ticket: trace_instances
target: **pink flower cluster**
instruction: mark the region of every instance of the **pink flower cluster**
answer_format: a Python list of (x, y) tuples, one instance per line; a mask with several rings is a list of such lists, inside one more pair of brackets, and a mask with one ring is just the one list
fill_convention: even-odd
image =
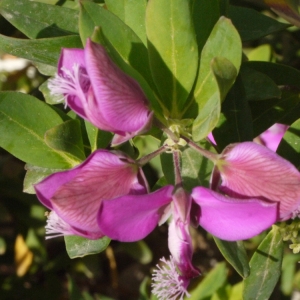
[[(265, 147), (251, 142), (246, 142), (228, 146), (216, 159), (211, 181), (211, 189), (199, 186), (194, 188), (189, 195), (181, 186), (167, 185), (153, 192), (149, 191), (148, 185), (141, 167), (138, 163), (123, 153), (109, 150), (98, 150), (93, 153), (81, 164), (70, 170), (53, 174), (34, 186), (37, 196), (50, 211), (46, 231), (49, 237), (64, 235), (77, 235), (92, 239), (98, 239), (105, 236), (118, 241), (130, 242), (143, 239), (157, 226), (169, 219), (169, 247), (171, 254), (170, 262), (163, 259), (166, 265), (155, 270), (153, 281), (153, 292), (160, 299), (181, 299), (187, 294), (187, 287), (192, 277), (199, 276), (200, 272), (192, 263), (192, 245), (189, 227), (199, 225), (218, 238), (230, 241), (248, 239), (260, 233), (279, 220), (285, 220), (297, 214), (300, 198), (300, 174), (293, 165)], [(48, 84), (53, 93), (63, 95), (67, 105), (80, 116), (89, 121), (100, 129), (115, 133), (112, 144), (119, 144), (149, 129), (153, 116), (146, 98), (137, 82), (121, 71), (111, 60), (103, 47), (88, 40), (85, 49), (63, 49), (58, 68), (58, 75)]]

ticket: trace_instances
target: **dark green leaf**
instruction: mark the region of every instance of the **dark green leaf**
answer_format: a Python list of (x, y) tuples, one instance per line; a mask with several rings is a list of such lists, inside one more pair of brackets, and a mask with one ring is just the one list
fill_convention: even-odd
[(286, 65), (273, 63), (269, 62), (250, 61), (248, 62), (243, 63), (243, 67), (244, 66), (248, 68), (251, 68), (262, 73), (263, 73), (273, 80), (277, 85), (287, 86), (291, 88), (296, 88), (300, 91), (300, 71), (296, 69)]
[(252, 257), (250, 261), (250, 269), (251, 273), (244, 281), (244, 286), (243, 299), (252, 300), (264, 300), (269, 299), (278, 280), (281, 273), (281, 269), (283, 254), (283, 243), (281, 235), (277, 226), (273, 226), (272, 230), (269, 233), (266, 237), (261, 243), (256, 251)]
[(61, 48), (83, 48), (79, 36), (69, 36), (52, 38), (32, 40), (20, 39), (12, 38), (0, 35), (0, 50), (4, 52), (9, 53), (16, 56), (25, 58), (34, 61), (54, 66), (56, 66), (61, 52)]
[(13, 155), (22, 160), (33, 165), (46, 168), (65, 169), (72, 167), (78, 163), (63, 153), (50, 148), (45, 142), (44, 137), (46, 131), (62, 123), (63, 119), (56, 112), (53, 108), (33, 97), (25, 94), (14, 92), (0, 92), (0, 127), (1, 133), (0, 146), (5, 149)]
[(274, 98), (281, 98), (281, 91), (272, 79), (266, 75), (253, 69), (247, 67), (247, 65), (242, 65), (240, 72), (244, 87), (245, 91), (245, 96), (248, 101), (252, 101), (264, 100)]
[(300, 116), (300, 99), (299, 92), (295, 91), (290, 91), (282, 90), (282, 95), (280, 99), (273, 99), (261, 101), (253, 101), (249, 102), (253, 119), (253, 136), (255, 137), (259, 135), (270, 127), (275, 123), (281, 123), (289, 125), (296, 121)]
[(224, 257), (234, 268), (239, 274), (241, 277), (245, 278), (249, 276), (250, 270), (247, 254), (242, 241), (232, 242), (230, 242), (218, 239), (219, 238), (214, 237), (214, 239), (220, 251)]
[(200, 53), (214, 26), (219, 19), (221, 15), (220, 10), (220, 0), (209, 0), (211, 1), (203, 0), (193, 0), (192, 9), (193, 19), (197, 40), (199, 53)]
[(45, 141), (47, 145), (53, 149), (63, 153), (71, 159), (79, 163), (86, 158), (85, 157), (81, 132), (80, 123), (78, 120), (69, 120), (52, 128), (46, 131), (45, 136)]
[(274, 19), (256, 11), (253, 9), (243, 7), (231, 6), (229, 8), (229, 17), (232, 21), (234, 25), (237, 29), (243, 41), (247, 41), (257, 39), (265, 36), (272, 33), (283, 30), (290, 26), (290, 25), (278, 22)]
[(239, 75), (234, 85), (228, 94), (222, 106), (222, 113), (219, 122), (217, 126), (213, 132), (214, 137), (217, 143), (218, 150), (220, 151), (228, 145), (228, 144), (237, 142), (250, 141), (253, 139), (252, 120), (251, 112), (247, 101), (245, 97), (245, 93), (243, 83)]
[(182, 115), (182, 110), (195, 80), (198, 62), (198, 49), (188, 0), (153, 0), (148, 3), (146, 15), (146, 25), (150, 66), (153, 78), (162, 100), (167, 109), (170, 111), (170, 118), (179, 119)]
[(65, 239), (66, 249), (68, 254), (71, 259), (79, 257), (83, 257), (87, 255), (90, 255), (99, 253), (105, 250), (108, 246), (110, 242), (110, 240), (108, 237), (104, 237), (100, 239), (96, 240), (91, 240), (78, 236), (65, 236), (64, 239)]
[(0, 13), (12, 24), (31, 39), (72, 35), (78, 33), (78, 12), (70, 9), (36, 2), (25, 0), (0, 0)]

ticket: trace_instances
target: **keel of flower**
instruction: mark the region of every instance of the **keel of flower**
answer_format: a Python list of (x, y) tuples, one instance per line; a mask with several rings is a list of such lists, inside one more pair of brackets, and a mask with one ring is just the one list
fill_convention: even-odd
[(161, 259), (163, 266), (157, 265), (157, 269), (154, 270), (152, 278), (153, 283), (152, 284), (152, 293), (157, 296), (158, 300), (178, 300), (176, 299), (182, 300), (184, 296), (191, 297), (187, 291), (187, 287), (189, 283), (189, 280), (180, 275), (177, 270), (176, 264), (172, 256), (170, 256), (170, 260), (168, 261), (164, 258)]

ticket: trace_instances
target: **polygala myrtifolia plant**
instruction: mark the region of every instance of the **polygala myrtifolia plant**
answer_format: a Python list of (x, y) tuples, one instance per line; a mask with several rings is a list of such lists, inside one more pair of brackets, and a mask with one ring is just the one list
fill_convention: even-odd
[[(40, 72), (51, 77), (39, 88), (44, 95), (46, 103), (28, 95), (15, 92), (0, 92), (0, 146), (27, 164), (27, 172), (24, 183), (26, 192), (35, 193), (40, 202), (49, 209), (46, 228), (46, 239), (64, 235), (68, 249), (75, 246), (74, 236), (83, 237), (76, 240), (76, 249), (83, 255), (91, 254), (84, 248), (87, 240), (95, 241), (96, 252), (104, 251), (111, 239), (123, 242), (130, 242), (142, 240), (158, 226), (167, 222), (169, 227), (168, 243), (170, 256), (161, 260), (153, 272), (152, 293), (159, 299), (182, 299), (189, 294), (188, 289), (191, 279), (201, 275), (201, 271), (192, 263), (193, 249), (190, 228), (200, 226), (212, 235), (224, 256), (244, 279), (244, 300), (257, 295), (255, 299), (268, 299), (279, 277), (283, 252), (282, 232), (286, 240), (291, 238), (293, 250), (300, 248), (297, 238), (298, 222), (272, 224), (297, 218), (300, 204), (299, 144), (300, 116), (299, 102), (300, 72), (290, 67), (270, 62), (249, 61), (242, 50), (242, 41), (251, 41), (290, 27), (251, 9), (233, 6), (224, 0), (189, 0), (81, 1), (66, 1), (62, 6), (52, 5), (56, 1), (0, 0), (0, 13), (30, 39), (17, 39), (0, 35), (0, 50), (32, 60)], [(250, 266), (241, 240), (250, 239), (273, 226), (251, 259)], [(299, 16), (290, 1), (267, 1), (270, 6), (296, 24)], [(150, 162), (161, 177), (153, 188), (149, 186), (142, 167)], [(157, 149), (150, 153), (144, 150), (156, 140)], [(160, 164), (154, 163), (152, 159), (160, 155)], [(54, 105), (61, 103), (65, 107), (61, 111)]]

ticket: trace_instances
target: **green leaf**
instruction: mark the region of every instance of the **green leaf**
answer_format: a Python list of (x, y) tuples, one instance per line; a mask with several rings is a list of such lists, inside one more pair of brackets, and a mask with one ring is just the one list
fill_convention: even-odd
[[(103, 32), (105, 37), (106, 37), (124, 61), (138, 71), (148, 82), (148, 83), (152, 82), (152, 79), (148, 61), (148, 56), (147, 49), (137, 35), (125, 24), (116, 16), (109, 11), (94, 3), (87, 1), (83, 1), (81, 9), (83, 14), (88, 15), (84, 18), (90, 18), (93, 22), (95, 26), (99, 26)], [(91, 36), (93, 32), (91, 32), (90, 35)]]
[(45, 178), (52, 174), (63, 170), (61, 169), (57, 169), (43, 168), (27, 164), (26, 163), (25, 167), (26, 171), (27, 171), (24, 179), (23, 188), (23, 192), (30, 194), (35, 194), (35, 190), (33, 186), (35, 184), (36, 184), (41, 181)]
[(100, 130), (89, 122), (87, 121), (85, 121), (85, 125), (87, 133), (91, 148), (91, 152), (92, 152), (100, 148), (105, 148), (108, 146), (112, 139), (112, 133), (106, 131), (102, 131)]
[[(209, 187), (209, 183), (210, 177), (214, 164), (208, 159), (201, 155), (197, 151), (190, 147), (186, 147), (182, 152), (181, 159), (181, 174), (183, 181), (184, 188), (188, 191), (190, 191), (196, 186), (202, 186)], [(214, 149), (208, 141), (204, 141), (199, 145), (203, 148), (212, 152), (216, 152)], [(167, 170), (165, 170), (166, 175)], [(174, 181), (171, 183), (174, 184)]]
[(209, 0), (211, 1), (203, 0), (193, 0), (192, 9), (193, 20), (195, 29), (199, 53), (200, 53), (214, 26), (219, 19), (221, 15), (220, 8), (220, 0)]
[(283, 243), (281, 235), (278, 227), (274, 225), (269, 233), (266, 237), (261, 243), (251, 259), (250, 262), (251, 274), (244, 281), (244, 286), (243, 299), (252, 300), (262, 300), (269, 299), (278, 280), (281, 273), (281, 269), (283, 254)]
[(170, 112), (170, 118), (179, 119), (182, 115), (182, 110), (193, 85), (196, 76), (198, 59), (198, 51), (192, 18), (190, 11), (190, 5), (188, 0), (153, 0), (148, 3), (146, 15), (146, 25), (150, 66), (153, 78), (164, 104)]
[[(216, 57), (222, 57), (231, 62), (238, 73), (238, 71), (240, 66), (242, 53), (241, 42), (238, 34), (231, 21), (223, 17), (221, 17), (213, 29), (203, 49), (201, 56), (199, 74), (194, 92), (194, 98), (198, 105), (198, 115), (193, 125), (193, 140), (198, 141), (205, 137), (216, 125), (220, 115), (221, 101), (221, 97), (216, 77), (211, 66), (212, 60)], [(221, 65), (218, 62), (218, 67), (222, 67), (224, 68), (221, 73), (227, 74), (225, 69), (228, 63)], [(233, 75), (233, 71), (230, 71), (229, 75)], [(227, 83), (231, 81), (232, 83), (232, 77)], [(186, 111), (189, 107), (187, 104)], [(228, 90), (229, 86), (225, 89)]]
[(289, 125), (296, 121), (300, 116), (300, 97), (299, 92), (287, 89), (289, 90), (282, 90), (282, 95), (280, 99), (273, 99), (261, 101), (253, 101), (249, 102), (250, 107), (253, 120), (253, 136), (255, 137), (259, 135), (270, 127), (275, 123), (281, 123)]
[(247, 254), (242, 241), (232, 242), (230, 242), (218, 239), (219, 238), (214, 237), (215, 242), (223, 256), (233, 267), (239, 274), (241, 277), (245, 278), (249, 276), (250, 270)]
[(50, 148), (45, 142), (44, 137), (46, 131), (64, 122), (58, 113), (51, 107), (31, 96), (25, 94), (14, 92), (0, 92), (0, 127), (1, 133), (0, 146), (5, 149), (13, 155), (22, 160), (33, 165), (46, 168), (66, 169), (76, 165), (78, 161), (75, 161), (63, 153)]
[(221, 152), (228, 144), (238, 142), (251, 141), (253, 138), (252, 120), (251, 111), (245, 96), (244, 86), (240, 76), (239, 75), (234, 85), (228, 94), (222, 106), (222, 113), (219, 122), (213, 131), (213, 134), (217, 144), (218, 151)]
[(300, 254), (296, 255), (292, 253), (288, 254), (286, 254), (283, 258), (282, 268), (281, 283), (281, 291), (282, 291), (284, 295), (288, 296), (292, 294), (293, 289), (294, 285), (294, 280), (296, 269), (297, 262), (300, 260)]
[(299, 155), (300, 151), (300, 120), (297, 120), (297, 121), (293, 123), (285, 134), (282, 141), (280, 143), (278, 148), (276, 152), (281, 156), (288, 160), (293, 164), (299, 169), (300, 167)]
[(253, 69), (247, 67), (247, 65), (242, 65), (240, 72), (244, 87), (245, 91), (245, 96), (248, 101), (253, 101), (264, 100), (274, 98), (281, 98), (281, 91), (272, 79), (266, 75)]
[(7, 53), (34, 61), (54, 66), (56, 66), (61, 52), (61, 48), (83, 48), (79, 36), (70, 36), (51, 38), (31, 40), (11, 38), (0, 34), (0, 50)]
[(147, 45), (147, 41), (145, 25), (145, 16), (146, 12), (147, 0), (128, 0), (120, 1), (110, 0), (106, 0), (105, 2), (109, 10), (121, 19), (125, 24), (131, 28), (145, 45)]
[(273, 63), (269, 62), (250, 61), (248, 62), (243, 63), (243, 66), (246, 67), (251, 68), (262, 73), (263, 73), (273, 80), (277, 85), (289, 86), (291, 89), (296, 88), (300, 89), (300, 71), (292, 67), (286, 65)]
[(100, 239), (96, 240), (89, 240), (89, 239), (78, 236), (65, 236), (64, 239), (65, 239), (66, 249), (68, 254), (71, 259), (79, 257), (83, 257), (87, 255), (90, 255), (99, 253), (105, 250), (108, 246), (110, 242), (110, 240), (108, 237), (104, 237)]
[(247, 41), (261, 38), (272, 33), (280, 31), (285, 29), (291, 25), (278, 22), (273, 18), (267, 16), (261, 13), (249, 8), (233, 6), (229, 6), (229, 17), (232, 21), (234, 25), (237, 29), (241, 37), (242, 41)]
[(60, 7), (70, 8), (71, 9), (78, 10), (79, 6), (77, 1), (75, 2), (71, 0), (72, 1), (64, 0), (63, 2), (60, 0), (30, 0), (32, 1), (42, 3), (53, 5), (58, 5)]
[(72, 35), (78, 33), (78, 12), (70, 9), (26, 0), (0, 0), (0, 14), (18, 29), (31, 39)]
[(52, 128), (46, 131), (45, 136), (45, 141), (47, 145), (53, 149), (63, 153), (71, 159), (79, 163), (85, 159), (85, 156), (81, 131), (80, 122), (77, 120), (69, 120)]
[(225, 262), (221, 262), (223, 263), (219, 263), (211, 270), (191, 293), (191, 298), (190, 296), (189, 300), (199, 300), (206, 299), (211, 296), (225, 283), (227, 276), (228, 269), (227, 268)]
[(216, 57), (212, 59), (211, 64), (211, 68), (217, 82), (219, 90), (221, 101), (223, 101), (233, 84), (237, 76), (237, 70), (233, 64), (227, 59), (224, 57)]

